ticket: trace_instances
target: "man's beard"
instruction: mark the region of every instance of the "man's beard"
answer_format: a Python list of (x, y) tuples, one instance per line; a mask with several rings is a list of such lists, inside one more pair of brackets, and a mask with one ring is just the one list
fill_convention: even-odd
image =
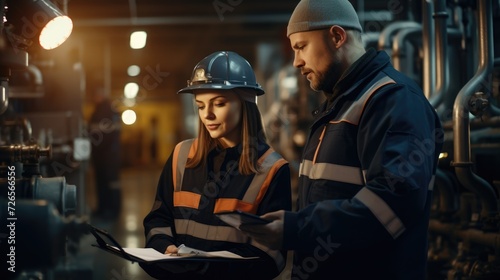
[(337, 60), (328, 65), (327, 70), (322, 76), (318, 76), (318, 80), (316, 85), (311, 84), (311, 88), (316, 91), (321, 91), (328, 94), (333, 92), (333, 89), (335, 85), (339, 79), (342, 73), (339, 73), (339, 69), (341, 69), (341, 63)]

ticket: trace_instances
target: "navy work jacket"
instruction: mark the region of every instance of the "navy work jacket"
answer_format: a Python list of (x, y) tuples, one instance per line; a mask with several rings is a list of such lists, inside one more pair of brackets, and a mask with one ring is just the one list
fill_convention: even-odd
[(333, 91), (334, 99), (326, 101), (322, 108), (316, 112), (316, 118), (311, 127), (300, 166), (298, 212), (285, 212), (285, 226), (284, 247), (295, 251), (291, 279), (425, 279), (427, 247), (427, 233), (432, 190), (439, 154), (442, 148), (443, 136), (440, 120), (416, 83), (393, 68), (387, 54), (371, 49), (348, 70), (348, 74), (337, 83)]

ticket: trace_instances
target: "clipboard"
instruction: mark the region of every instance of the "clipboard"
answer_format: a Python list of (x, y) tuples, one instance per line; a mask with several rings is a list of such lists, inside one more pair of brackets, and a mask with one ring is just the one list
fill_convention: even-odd
[[(91, 245), (102, 250), (132, 262), (153, 264), (151, 263), (172, 262), (170, 261), (180, 262), (227, 262), (250, 261), (261, 261), (260, 257), (246, 257), (236, 258), (214, 257), (199, 257), (195, 255), (177, 256), (169, 256), (161, 253), (151, 248), (124, 248), (113, 238), (111, 234), (104, 230), (100, 229), (88, 224), (90, 232), (93, 234), (96, 240), (97, 244), (93, 244)], [(144, 257), (143, 255), (138, 256), (133, 253), (128, 253), (127, 251), (138, 251), (149, 253), (153, 253), (154, 254), (153, 258)]]
[[(132, 262), (148, 262), (140, 258), (138, 258), (125, 252), (123, 248), (107, 231), (100, 229), (88, 224), (90, 232), (93, 234), (96, 240), (97, 244), (92, 244), (92, 246), (96, 247), (105, 251), (113, 254)], [(112, 244), (111, 246), (105, 239), (109, 240)]]

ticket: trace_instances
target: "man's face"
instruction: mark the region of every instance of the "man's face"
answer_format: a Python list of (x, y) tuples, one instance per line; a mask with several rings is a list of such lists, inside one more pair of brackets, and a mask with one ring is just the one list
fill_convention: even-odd
[(316, 91), (332, 92), (333, 87), (342, 73), (338, 73), (341, 71), (340, 60), (335, 56), (338, 56), (338, 51), (334, 46), (332, 39), (327, 29), (293, 33), (289, 36), (290, 42), (295, 55), (293, 65), (301, 70), (302, 75), (306, 76), (310, 83), (310, 87)]

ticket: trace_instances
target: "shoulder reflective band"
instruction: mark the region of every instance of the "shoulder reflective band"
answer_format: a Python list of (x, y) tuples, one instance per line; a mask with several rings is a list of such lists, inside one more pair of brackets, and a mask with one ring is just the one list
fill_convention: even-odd
[(237, 209), (255, 214), (260, 203), (264, 197), (271, 182), (279, 168), (288, 162), (280, 156), (280, 155), (270, 148), (259, 158), (258, 162), (260, 167), (259, 172), (255, 174), (242, 199), (241, 200), (234, 198), (219, 198), (215, 204), (214, 213), (236, 210)]
[(337, 119), (329, 122), (332, 123), (347, 122), (354, 125), (358, 125), (361, 115), (367, 102), (372, 95), (379, 89), (384, 86), (388, 84), (395, 84), (396, 82), (392, 79), (386, 76), (385, 76), (379, 80), (375, 83), (357, 100), (353, 103), (345, 113), (341, 116), (340, 120)]
[(194, 139), (188, 139), (177, 144), (174, 150), (172, 164), (172, 172), (174, 187), (175, 191), (181, 190), (182, 183), (182, 179), (184, 174), (185, 167), (187, 160), (188, 156), (191, 152), (191, 148), (194, 141)]

